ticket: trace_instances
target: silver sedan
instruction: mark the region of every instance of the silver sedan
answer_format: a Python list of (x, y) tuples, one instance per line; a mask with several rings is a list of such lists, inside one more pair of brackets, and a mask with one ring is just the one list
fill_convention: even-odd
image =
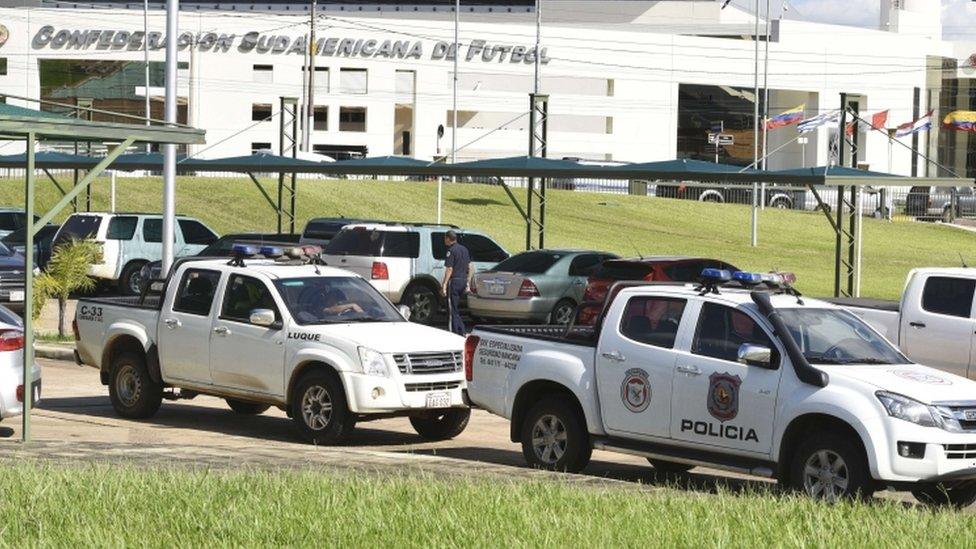
[[(4, 419), (22, 414), (25, 386), (23, 382), (23, 363), (24, 341), (23, 325), (21, 319), (7, 308), (0, 306), (0, 419)], [(41, 388), (41, 374), (40, 369), (36, 363), (33, 366), (32, 380), (30, 387), (33, 404), (39, 400)]]
[(577, 306), (581, 301), (588, 277), (591, 271), (605, 260), (618, 257), (610, 253), (590, 250), (547, 249), (523, 252), (508, 258), (489, 271), (482, 272), (473, 276), (468, 301), (468, 305), (471, 315), (477, 319), (514, 320), (537, 323), (567, 324), (573, 320)]

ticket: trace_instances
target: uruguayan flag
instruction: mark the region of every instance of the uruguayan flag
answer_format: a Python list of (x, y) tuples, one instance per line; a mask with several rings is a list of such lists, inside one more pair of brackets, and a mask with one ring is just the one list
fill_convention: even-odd
[(806, 133), (815, 130), (821, 126), (833, 123), (834, 124), (839, 124), (841, 112), (839, 109), (835, 111), (822, 114), (803, 120), (797, 125), (798, 133)]

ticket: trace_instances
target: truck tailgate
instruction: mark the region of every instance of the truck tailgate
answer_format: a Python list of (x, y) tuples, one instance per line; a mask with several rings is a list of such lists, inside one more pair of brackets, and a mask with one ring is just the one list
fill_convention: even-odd
[(823, 300), (842, 307), (859, 317), (896, 346), (900, 344), (899, 337), (900, 319), (899, 302), (854, 298), (834, 298)]
[[(111, 334), (121, 331), (127, 331), (144, 334), (151, 339), (155, 338), (159, 312), (159, 298), (149, 298), (142, 300), (137, 297), (120, 297), (114, 298), (82, 299), (78, 301), (75, 317), (78, 329), (78, 340), (76, 346), (81, 361), (85, 364), (100, 368), (104, 349)], [(124, 325), (126, 330), (118, 329)]]

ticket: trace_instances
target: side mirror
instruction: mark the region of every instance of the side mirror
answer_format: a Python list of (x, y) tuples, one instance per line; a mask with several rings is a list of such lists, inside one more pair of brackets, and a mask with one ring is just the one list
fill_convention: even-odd
[(249, 320), (251, 324), (266, 327), (272, 327), (276, 321), (275, 312), (269, 309), (255, 309), (250, 312)]
[(404, 318), (405, 320), (409, 321), (411, 314), (411, 310), (409, 306), (405, 305), (399, 305), (398, 309), (400, 313)]
[(149, 290), (153, 292), (160, 293), (163, 291), (165, 285), (164, 281), (157, 280), (150, 283)]
[(772, 359), (772, 352), (770, 348), (763, 346), (746, 343), (740, 346), (737, 353), (737, 359), (739, 363), (767, 368), (770, 367)]

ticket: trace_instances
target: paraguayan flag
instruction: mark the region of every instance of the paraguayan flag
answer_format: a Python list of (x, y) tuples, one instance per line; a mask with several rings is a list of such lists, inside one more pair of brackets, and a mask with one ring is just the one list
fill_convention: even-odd
[(839, 110), (834, 111), (818, 115), (814, 117), (803, 120), (796, 126), (799, 133), (806, 133), (815, 130), (821, 126), (833, 123), (834, 124), (839, 123), (841, 111)]

